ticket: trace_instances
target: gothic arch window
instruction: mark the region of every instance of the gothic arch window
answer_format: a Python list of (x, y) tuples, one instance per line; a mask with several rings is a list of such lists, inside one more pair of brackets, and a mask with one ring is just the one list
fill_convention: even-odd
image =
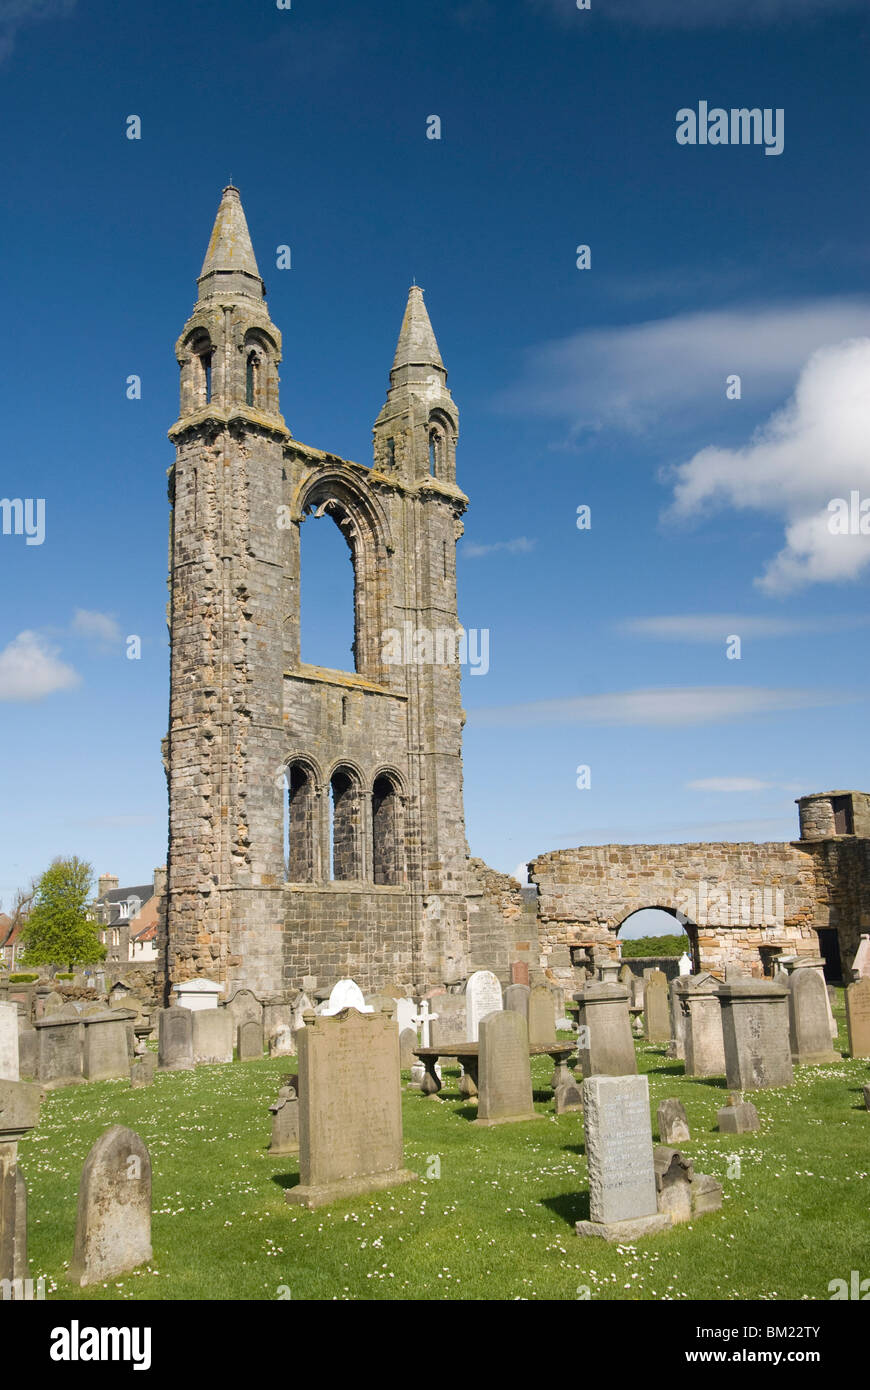
[(432, 412), (428, 421), (429, 466), (430, 475), (442, 481), (455, 481), (455, 451), (456, 429), (454, 422), (441, 410)]
[(260, 380), (262, 363), (259, 352), (255, 348), (248, 351), (246, 357), (246, 405), (255, 406), (260, 404)]
[(318, 801), (313, 770), (299, 762), (293, 762), (288, 767), (285, 774), (288, 810), (286, 856), (286, 872), (288, 881), (296, 883), (312, 882), (316, 879), (317, 809)]
[(360, 881), (363, 877), (361, 844), (362, 840), (360, 783), (357, 774), (349, 768), (341, 767), (334, 771), (330, 780), (330, 828), (331, 878), (335, 881)]
[(404, 840), (402, 805), (399, 790), (394, 779), (388, 774), (381, 774), (374, 780), (372, 794), (372, 825), (373, 881), (379, 885), (398, 885), (404, 880), (403, 844)]
[(203, 379), (203, 385), (205, 404), (210, 403), (212, 398), (212, 367), (213, 351), (210, 349), (200, 354), (200, 360)]

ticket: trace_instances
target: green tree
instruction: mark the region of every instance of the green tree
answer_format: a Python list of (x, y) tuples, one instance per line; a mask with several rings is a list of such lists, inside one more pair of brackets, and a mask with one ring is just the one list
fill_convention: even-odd
[(75, 965), (93, 964), (105, 958), (106, 948), (98, 940), (96, 923), (88, 919), (87, 914), (93, 870), (91, 865), (74, 856), (68, 859), (57, 857), (42, 875), (37, 884), (32, 909), (21, 931), (24, 953), (21, 959), (23, 964), (67, 964), (71, 970)]

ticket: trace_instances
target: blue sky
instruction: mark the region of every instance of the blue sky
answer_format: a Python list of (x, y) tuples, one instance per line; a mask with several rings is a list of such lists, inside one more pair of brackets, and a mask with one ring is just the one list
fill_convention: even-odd
[[(0, 534), (0, 713), (3, 723), (1, 900), (58, 854), (77, 854), (135, 884), (165, 859), (165, 783), (159, 755), (168, 701), (165, 607), (168, 439), (178, 400), (173, 343), (187, 315), (223, 184), (239, 185), (274, 320), (283, 331), (282, 410), (296, 438), (367, 463), (409, 282), (422, 283), (461, 417), (457, 478), (471, 499), (458, 561), (462, 621), (491, 632), (490, 672), (464, 678), (466, 814), (471, 851), (506, 871), (535, 854), (586, 842), (788, 838), (796, 834), (797, 794), (870, 784), (865, 748), (870, 538), (830, 534), (827, 501), (870, 494), (870, 309), (866, 109), (870, 16), (865, 2), (594, 0), (588, 12), (567, 0), (446, 0), (437, 6), (296, 0), (287, 12), (268, 1), (116, 4), (103, 0), (24, 0), (0, 8), (0, 110), (4, 131), (2, 197), (6, 341), (1, 496), (45, 499), (45, 542)], [(676, 112), (708, 106), (783, 109), (785, 147), (677, 145)], [(330, 663), (346, 644), (346, 597), (330, 576), (331, 536), (304, 574), (306, 657)], [(293, 270), (275, 268), (278, 245), (292, 246)], [(142, 400), (125, 399), (128, 374), (142, 377)], [(141, 636), (142, 660), (126, 659), (127, 635)], [(125, 138), (128, 115), (141, 116), (142, 140)], [(726, 399), (726, 377), (741, 375), (741, 399)], [(429, 115), (441, 115), (442, 139), (425, 138)], [(576, 269), (579, 244), (591, 246), (591, 269)], [(729, 635), (741, 636), (741, 660), (726, 659)], [(577, 790), (577, 766), (589, 765), (592, 786)], [(581, 504), (591, 507), (591, 530), (575, 525)]]

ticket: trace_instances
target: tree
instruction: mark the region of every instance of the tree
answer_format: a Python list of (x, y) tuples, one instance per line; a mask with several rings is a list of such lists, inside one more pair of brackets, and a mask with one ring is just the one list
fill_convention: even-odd
[(74, 856), (68, 859), (56, 858), (38, 881), (31, 911), (21, 931), (24, 953), (21, 959), (23, 964), (67, 964), (70, 970), (76, 965), (92, 964), (104, 959), (107, 950), (98, 940), (96, 923), (88, 919), (87, 914), (93, 870), (91, 865)]

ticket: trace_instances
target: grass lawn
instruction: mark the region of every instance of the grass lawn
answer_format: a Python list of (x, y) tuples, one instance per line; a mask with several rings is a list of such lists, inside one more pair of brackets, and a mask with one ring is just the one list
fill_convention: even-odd
[[(660, 1100), (677, 1096), (687, 1109), (693, 1141), (683, 1146), (698, 1170), (724, 1183), (723, 1210), (627, 1248), (575, 1237), (573, 1223), (589, 1213), (581, 1115), (553, 1116), (549, 1058), (534, 1059), (536, 1107), (548, 1121), (480, 1130), (469, 1123), (477, 1111), (457, 1094), (458, 1071), (445, 1068), (442, 1100), (403, 1090), (405, 1160), (420, 1181), (311, 1212), (286, 1205), (283, 1190), (298, 1174), (297, 1160), (266, 1157), (271, 1128), (269, 1109), (283, 1074), (296, 1066), (288, 1059), (198, 1068), (195, 1072), (158, 1075), (153, 1087), (132, 1090), (126, 1081), (95, 1083), (47, 1093), (38, 1128), (18, 1148), (28, 1187), (30, 1275), (45, 1275), (47, 1298), (114, 1299), (577, 1299), (829, 1299), (828, 1284), (857, 1270), (870, 1277), (870, 1115), (863, 1108), (861, 1086), (870, 1079), (867, 1060), (798, 1070), (792, 1088), (751, 1094), (761, 1116), (761, 1131), (743, 1136), (718, 1135), (715, 1112), (726, 1098), (724, 1078), (687, 1080), (661, 1049), (638, 1045), (638, 1067), (649, 1076), (653, 1121)], [(114, 1122), (136, 1129), (150, 1150), (153, 1167), (153, 1264), (106, 1284), (80, 1291), (64, 1279), (73, 1246), (78, 1185), (85, 1156), (97, 1136)], [(846, 1051), (841, 995), (839, 1048)]]

